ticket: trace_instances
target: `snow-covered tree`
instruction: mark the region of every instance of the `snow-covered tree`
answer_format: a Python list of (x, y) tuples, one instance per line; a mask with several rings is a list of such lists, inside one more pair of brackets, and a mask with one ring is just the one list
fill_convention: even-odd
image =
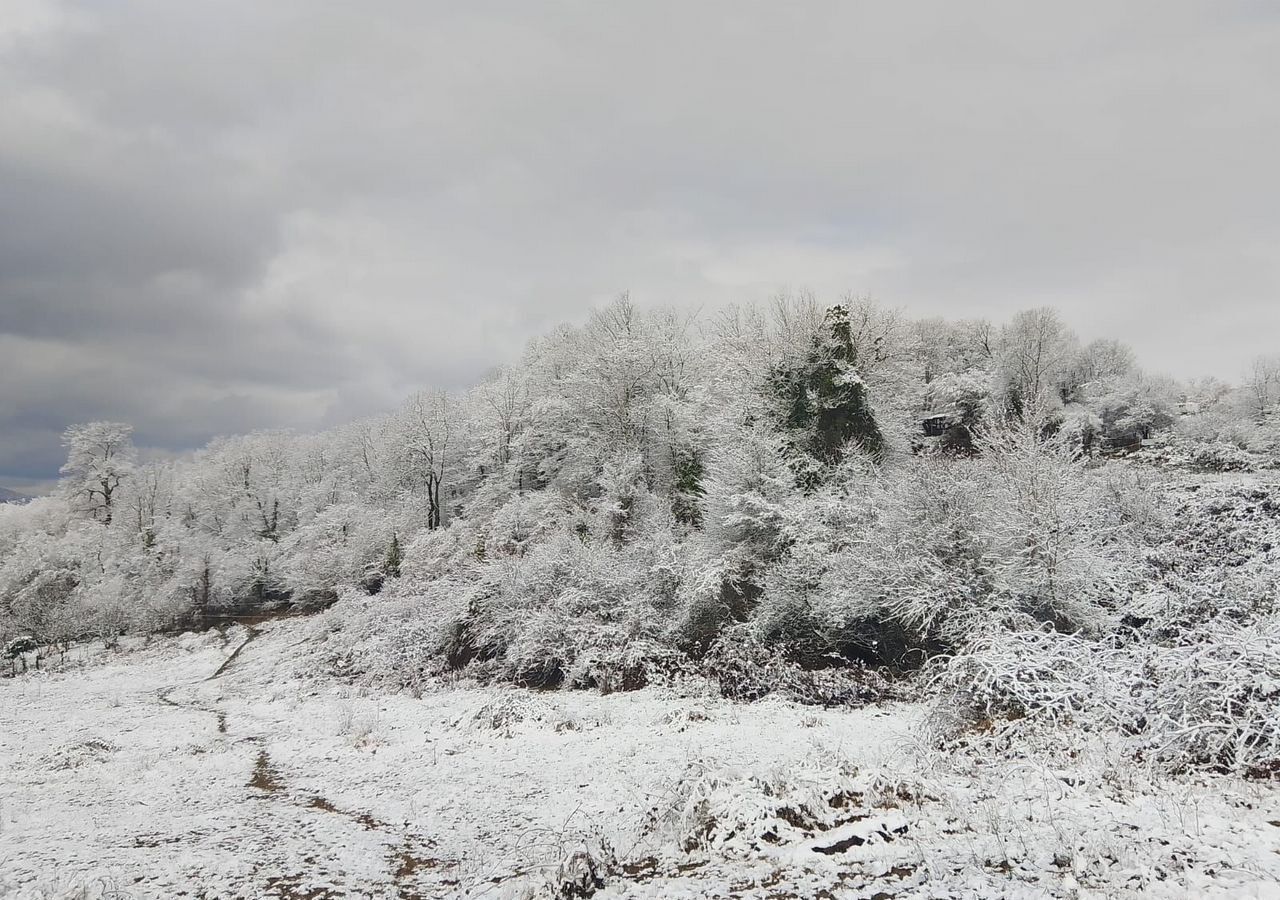
[(1052, 308), (1038, 308), (1018, 313), (1000, 334), (995, 355), (996, 368), (1001, 393), (1007, 410), (1016, 416), (1042, 420), (1052, 415), (1068, 397), (1072, 388), (1071, 376), (1078, 352), (1078, 340)]
[(829, 309), (805, 359), (799, 365), (775, 368), (768, 376), (769, 388), (776, 397), (778, 425), (783, 432), (792, 435), (793, 447), (821, 465), (838, 464), (851, 444), (873, 457), (881, 456), (887, 447), (871, 406), (853, 338), (853, 326), (848, 308), (838, 305)]
[[(523, 357), (467, 392), (419, 392), (393, 413), (315, 434), (274, 431), (224, 438), (176, 459), (139, 465), (126, 426), (100, 423), (68, 430), (69, 461), (58, 496), (0, 512), (0, 634), (28, 632), (47, 641), (206, 625), (238, 610), (326, 604), (375, 591), (407, 624), (395, 654), (407, 669), (468, 665), (479, 675), (535, 684), (611, 684), (664, 654), (722, 657), (746, 634), (767, 653), (820, 666), (840, 657), (903, 665), (964, 643), (994, 621), (1006, 628), (1105, 629), (1126, 579), (1124, 521), (1105, 511), (1109, 495), (1076, 453), (1165, 435), (1256, 457), (1269, 425), (1248, 412), (1249, 390), (1206, 384), (1182, 387), (1139, 373), (1124, 345), (1100, 340), (1083, 349), (1051, 310), (1022, 312), (1004, 329), (985, 321), (912, 320), (854, 295), (829, 308), (803, 292), (698, 318), (678, 311), (644, 308), (624, 294), (578, 326), (565, 326), (531, 342)], [(944, 414), (953, 430), (950, 454), (928, 453), (921, 422)]]
[(69, 427), (63, 435), (63, 443), (69, 454), (61, 471), (65, 478), (61, 487), (72, 499), (77, 509), (109, 526), (116, 510), (117, 495), (122, 483), (133, 474), (136, 463), (136, 451), (131, 440), (132, 426), (113, 422), (94, 422)]
[(393, 422), (392, 443), (388, 459), (392, 467), (391, 477), (402, 489), (421, 494), (426, 502), (426, 527), (431, 530), (441, 527), (446, 520), (446, 504), (445, 481), (456, 461), (454, 454), (458, 440), (455, 430), (456, 411), (453, 399), (443, 391), (417, 393), (398, 414)]
[(1262, 355), (1252, 360), (1245, 377), (1244, 386), (1249, 409), (1258, 422), (1264, 421), (1273, 408), (1280, 404), (1280, 355)]

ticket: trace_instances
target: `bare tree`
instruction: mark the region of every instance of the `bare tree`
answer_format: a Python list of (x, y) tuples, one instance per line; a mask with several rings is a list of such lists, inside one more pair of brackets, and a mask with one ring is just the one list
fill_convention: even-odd
[(443, 390), (416, 394), (406, 410), (406, 445), (411, 477), (425, 489), (428, 506), (428, 529), (436, 529), (442, 525), (442, 511), (441, 490), (445, 477), (453, 431), (452, 405), (449, 396)]
[(1135, 353), (1126, 343), (1112, 339), (1099, 339), (1091, 342), (1080, 351), (1073, 378), (1082, 384), (1123, 376), (1133, 371), (1135, 364)]
[(503, 369), (497, 376), (484, 383), (478, 392), (484, 405), (493, 415), (496, 431), (494, 454), (498, 466), (504, 466), (510, 461), (512, 443), (515, 437), (520, 418), (528, 406), (528, 392), (525, 378), (510, 369)]
[(1280, 400), (1280, 355), (1266, 355), (1256, 357), (1252, 362), (1246, 375), (1244, 385), (1250, 410), (1254, 414), (1258, 421), (1262, 421)]
[(68, 449), (68, 459), (60, 471), (67, 477), (66, 488), (81, 510), (109, 525), (114, 513), (116, 495), (121, 483), (133, 473), (136, 460), (136, 452), (131, 439), (132, 425), (108, 422), (94, 422), (68, 427), (63, 436), (63, 443)]
[(1068, 373), (1078, 354), (1078, 340), (1051, 308), (1038, 308), (1018, 313), (1002, 333), (998, 354), (999, 367), (1005, 382), (1006, 399), (1012, 413), (1033, 419), (1042, 415), (1062, 399), (1061, 395), (1066, 385)]
[(145, 549), (149, 549), (155, 544), (158, 521), (167, 515), (172, 486), (173, 472), (170, 465), (153, 464), (145, 467), (140, 471), (128, 499), (127, 506), (132, 515), (137, 532)]
[(917, 356), (918, 337), (900, 310), (881, 307), (869, 298), (850, 294), (841, 299), (849, 311), (850, 335), (860, 375), (873, 385), (880, 385), (903, 377), (902, 372)]

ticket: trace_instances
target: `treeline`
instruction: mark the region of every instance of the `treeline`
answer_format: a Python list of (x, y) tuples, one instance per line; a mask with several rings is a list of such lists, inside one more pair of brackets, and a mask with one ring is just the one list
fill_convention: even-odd
[(321, 608), (346, 593), (412, 609), (400, 630), (413, 639), (388, 653), (388, 666), (464, 668), (527, 684), (590, 683), (630, 677), (654, 660), (724, 652), (726, 634), (810, 667), (852, 658), (899, 666), (954, 645), (980, 621), (1022, 622), (1073, 631), (1101, 627), (1137, 576), (1130, 543), (1144, 526), (1141, 492), (1088, 469), (1091, 456), (1141, 448), (1166, 463), (1243, 469), (1276, 459), (1280, 367), (1261, 360), (1239, 388), (1208, 380), (1183, 385), (1139, 371), (1129, 348), (1111, 340), (1082, 345), (1051, 309), (1028, 310), (1001, 327), (982, 321), (917, 320), (854, 298), (828, 308), (805, 296), (698, 320), (674, 311), (643, 312), (623, 296), (578, 328), (563, 327), (531, 344), (521, 361), (465, 393), (423, 392), (389, 415), (316, 434), (265, 432), (220, 439), (180, 460), (139, 462), (127, 425), (98, 422), (67, 430), (68, 458), (57, 493), (26, 505), (0, 507), (0, 638), (50, 643), (206, 625), (246, 610)]

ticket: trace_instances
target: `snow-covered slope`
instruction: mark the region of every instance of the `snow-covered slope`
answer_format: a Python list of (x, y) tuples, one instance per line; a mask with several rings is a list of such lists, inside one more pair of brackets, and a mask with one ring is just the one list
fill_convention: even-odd
[(1219, 779), (1154, 784), (1098, 746), (1071, 772), (962, 754), (943, 761), (920, 749), (912, 735), (922, 711), (910, 705), (827, 711), (770, 701), (742, 706), (700, 692), (653, 689), (607, 696), (584, 692), (539, 693), (456, 684), (421, 696), (368, 694), (310, 675), (319, 621), (302, 619), (165, 641), (55, 674), (31, 674), (0, 683), (0, 895), (7, 897), (505, 897), (574, 896), (574, 883), (601, 897), (713, 897), (1272, 896), (1280, 877), (1280, 795), (1273, 785)]

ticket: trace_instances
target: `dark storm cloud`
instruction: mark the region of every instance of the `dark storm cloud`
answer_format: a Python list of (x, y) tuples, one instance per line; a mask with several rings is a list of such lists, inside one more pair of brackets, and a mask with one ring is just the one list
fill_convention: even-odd
[(1277, 158), (1280, 147), (1280, 15), (1270, 3), (1155, 2), (1070, 4), (630, 3), (209, 2), (9, 0), (0, 22), (0, 481), (48, 479), (59, 466), (58, 434), (70, 422), (105, 417), (135, 422), (141, 443), (180, 450), (218, 433), (262, 427), (318, 427), (387, 407), (421, 384), (461, 385), (517, 354), (526, 339), (628, 287), (641, 302), (690, 304), (762, 299), (782, 287), (808, 286), (829, 297), (854, 289), (916, 313), (1004, 317), (1019, 308), (1053, 302), (1082, 334), (1128, 339), (1152, 368), (1234, 377), (1250, 354), (1279, 349)]

